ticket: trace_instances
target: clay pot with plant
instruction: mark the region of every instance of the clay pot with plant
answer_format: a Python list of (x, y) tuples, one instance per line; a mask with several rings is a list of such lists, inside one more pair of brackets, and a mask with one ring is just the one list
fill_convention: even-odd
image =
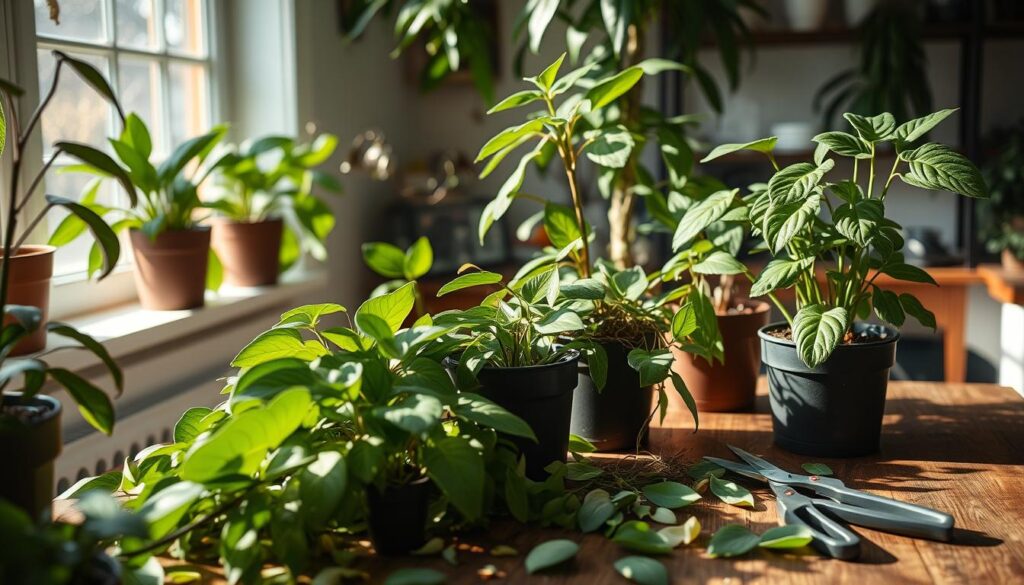
[[(112, 272), (121, 251), (113, 231), (89, 205), (56, 195), (45, 195), (45, 204), (23, 230), (19, 225), (47, 170), (61, 153), (83, 162), (110, 159), (104, 153), (87, 145), (69, 142), (56, 142), (44, 166), (31, 178), (25, 175), (26, 146), (55, 93), (62, 72), (71, 69), (120, 111), (120, 107), (108, 83), (93, 66), (54, 50), (56, 66), (53, 81), (32, 116), (24, 123), (18, 118), (14, 100), (24, 93), (18, 86), (0, 78), (0, 156), (10, 153), (9, 185), (3, 194), (6, 212), (1, 232), (3, 240), (3, 256), (0, 262), (0, 312), (4, 317), (0, 339), (0, 451), (3, 455), (5, 481), (0, 482), (0, 497), (34, 518), (49, 516), (54, 483), (54, 462), (61, 449), (61, 400), (39, 393), (49, 380), (64, 388), (87, 422), (105, 434), (111, 434), (114, 421), (113, 405), (107, 395), (88, 380), (64, 368), (52, 368), (39, 356), (20, 359), (10, 357), (20, 349), (42, 349), (48, 332), (69, 339), (74, 345), (89, 350), (106, 366), (119, 391), (123, 385), (121, 371), (104, 348), (91, 337), (63, 323), (46, 321), (46, 301), (54, 248), (24, 246), (25, 240), (52, 207), (64, 207), (96, 240), (100, 279)], [(122, 173), (112, 173), (124, 186), (131, 187), (128, 178)], [(35, 340), (41, 334), (42, 345)]]
[(282, 136), (267, 136), (248, 142), (221, 154), (212, 165), (217, 196), (202, 205), (217, 212), (212, 221), (211, 245), (223, 267), (224, 281), (228, 285), (250, 287), (276, 284), (281, 271), (295, 262), (304, 251), (320, 261), (326, 259), (325, 240), (334, 226), (334, 218), (328, 206), (315, 193), (318, 189), (336, 193), (342, 190), (334, 177), (316, 168), (327, 160), (335, 150), (337, 137), (324, 133), (308, 144), (298, 144), (294, 138)]
[[(845, 117), (856, 134), (836, 131), (819, 134), (813, 162), (800, 162), (778, 170), (766, 185), (760, 185), (744, 198), (750, 228), (773, 256), (750, 287), (755, 298), (782, 289), (794, 289), (798, 311), (784, 321), (760, 329), (762, 358), (767, 368), (775, 444), (804, 455), (846, 457), (865, 455), (879, 450), (889, 371), (894, 364), (898, 330), (908, 315), (934, 329), (935, 317), (912, 294), (891, 292), (875, 282), (882, 273), (894, 279), (935, 285), (934, 279), (926, 271), (904, 262), (901, 226), (885, 216), (886, 197), (895, 179), (923, 189), (948, 191), (979, 199), (988, 195), (981, 173), (971, 161), (951, 148), (937, 143), (918, 144), (929, 131), (956, 110), (944, 110), (899, 125), (889, 113), (868, 117), (847, 113)], [(772, 138), (751, 143), (719, 146), (706, 160), (748, 148), (766, 154), (774, 165)], [(877, 167), (877, 151), (888, 142), (898, 155), (885, 175)], [(835, 165), (834, 156), (852, 159), (852, 176), (830, 180)], [(872, 312), (888, 325), (866, 324)], [(817, 268), (825, 258), (830, 261), (819, 281)]]
[[(85, 161), (89, 169), (102, 176), (123, 175), (130, 177), (130, 194), (138, 199), (138, 204), (129, 209), (107, 209), (107, 213), (122, 215), (112, 226), (116, 232), (128, 229), (134, 252), (136, 286), (142, 308), (152, 310), (180, 310), (201, 307), (204, 303), (205, 288), (218, 289), (222, 280), (222, 267), (210, 247), (210, 228), (200, 224), (194, 213), (202, 206), (196, 190), (210, 175), (212, 168), (203, 164), (216, 144), (226, 133), (226, 126), (217, 126), (209, 133), (189, 139), (175, 148), (167, 159), (157, 165), (151, 162), (153, 147), (150, 134), (144, 122), (136, 114), (128, 114), (120, 138), (110, 140), (120, 164), (111, 159)], [(89, 271), (96, 270), (95, 254), (90, 254)], [(184, 176), (191, 167), (191, 176)]]

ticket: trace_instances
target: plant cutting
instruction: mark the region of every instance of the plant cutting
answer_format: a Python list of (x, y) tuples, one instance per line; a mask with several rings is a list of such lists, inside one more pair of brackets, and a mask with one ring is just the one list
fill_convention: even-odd
[(335, 177), (316, 169), (334, 153), (338, 139), (332, 134), (322, 134), (307, 144), (300, 144), (293, 138), (282, 136), (266, 136), (229, 149), (221, 154), (212, 165), (216, 196), (202, 205), (217, 212), (218, 219), (212, 222), (211, 244), (224, 268), (224, 283), (236, 286), (262, 286), (276, 284), (280, 270), (289, 267), (306, 251), (319, 261), (326, 259), (325, 240), (334, 227), (334, 217), (326, 203), (316, 195), (317, 187), (326, 192), (339, 193), (341, 188)]
[[(3, 260), (0, 266), (0, 314), (4, 315), (0, 335), (0, 451), (4, 452), (5, 476), (11, 480), (0, 483), (0, 497), (27, 512), (31, 518), (48, 517), (53, 491), (53, 464), (62, 447), (61, 430), (61, 401), (40, 392), (47, 381), (53, 381), (66, 390), (88, 423), (105, 434), (111, 434), (114, 422), (113, 406), (108, 396), (90, 381), (64, 368), (51, 368), (40, 356), (12, 359), (20, 344), (36, 335), (42, 335), (42, 345), (30, 342), (29, 349), (43, 349), (47, 333), (53, 333), (94, 354), (108, 370), (118, 390), (124, 386), (121, 371), (103, 347), (91, 337), (66, 324), (45, 320), (49, 278), (52, 271), (52, 248), (24, 246), (26, 238), (53, 207), (64, 207), (96, 238), (102, 278), (109, 274), (117, 262), (120, 249), (112, 229), (87, 205), (56, 195), (45, 195), (46, 203), (24, 229), (19, 225), (36, 190), (43, 184), (44, 175), (59, 155), (64, 154), (81, 161), (110, 161), (106, 155), (84, 144), (61, 141), (53, 145), (54, 151), (37, 175), (24, 183), (26, 148), (56, 90), (61, 72), (70, 68), (91, 87), (120, 110), (113, 92), (101, 74), (88, 64), (55, 50), (56, 69), (49, 89), (32, 115), (23, 126), (13, 102), (23, 91), (7, 80), (0, 80), (0, 157), (10, 151), (9, 189), (4, 193), (6, 214), (2, 230)], [(43, 290), (33, 291), (36, 282), (42, 281)], [(127, 177), (118, 175), (123, 184), (128, 184)]]
[(1024, 123), (1019, 123), (1012, 127), (996, 133), (989, 142), (996, 154), (984, 162), (982, 172), (990, 194), (989, 200), (979, 207), (978, 229), (988, 251), (1000, 255), (1003, 269), (1009, 273), (1024, 274), (1024, 188), (1022, 172), (1024, 168)]
[[(227, 130), (225, 126), (217, 126), (209, 133), (189, 139), (175, 148), (167, 159), (156, 165), (151, 160), (153, 149), (151, 136), (143, 120), (134, 114), (128, 114), (120, 138), (109, 140), (120, 164), (109, 157), (86, 160), (76, 169), (118, 179), (136, 204), (128, 209), (107, 209), (111, 213), (120, 213), (121, 217), (111, 225), (116, 233), (128, 228), (134, 252), (136, 285), (140, 303), (147, 310), (175, 310), (196, 308), (204, 304), (205, 288), (217, 289), (223, 277), (220, 263), (210, 249), (210, 229), (198, 223), (194, 212), (202, 206), (196, 191), (210, 174), (210, 168), (202, 166), (208, 155)], [(89, 258), (89, 273), (99, 267), (99, 256), (95, 244)], [(121, 180), (122, 176), (128, 178), (127, 184)]]
[[(670, 370), (672, 355), (665, 334), (676, 317), (668, 306), (680, 293), (652, 295), (656, 281), (638, 267), (621, 270), (606, 262), (595, 262), (591, 252), (592, 230), (584, 218), (583, 197), (578, 176), (579, 165), (585, 158), (603, 170), (616, 170), (627, 164), (640, 139), (618, 123), (608, 124), (604, 115), (623, 96), (631, 91), (648, 70), (664, 70), (678, 65), (653, 60), (606, 77), (587, 79), (594, 67), (589, 64), (559, 77), (565, 54), (537, 76), (526, 79), (535, 87), (513, 94), (492, 108), (491, 114), (535, 103), (544, 108), (519, 125), (504, 129), (483, 146), (476, 160), (489, 160), (480, 176), (488, 176), (507, 156), (525, 144), (532, 145), (482, 214), (480, 225), (481, 240), (495, 220), (504, 215), (515, 200), (527, 200), (544, 206), (533, 218), (533, 222), (542, 222), (554, 249), (525, 265), (516, 281), (547, 274), (551, 290), (583, 312), (585, 327), (574, 335), (602, 349), (589, 351), (581, 377), (574, 414), (573, 432), (608, 450), (635, 447), (643, 437), (652, 412), (653, 387), (658, 386), (662, 419), (668, 402), (663, 383), (670, 378), (679, 382), (675, 387), (696, 417), (696, 410), (682, 380)], [(571, 208), (520, 191), (528, 167), (553, 145), (563, 166), (571, 198)], [(699, 333), (688, 324), (679, 328), (678, 343), (691, 343)], [(599, 377), (612, 381), (606, 391), (588, 381)], [(607, 362), (606, 371), (594, 372), (597, 355)]]
[[(900, 225), (885, 216), (885, 199), (895, 179), (923, 189), (948, 191), (982, 199), (988, 194), (980, 172), (965, 156), (942, 144), (918, 142), (954, 110), (944, 110), (898, 125), (890, 113), (869, 117), (846, 113), (845, 117), (857, 134), (835, 131), (817, 135), (814, 162), (802, 162), (778, 170), (768, 183), (746, 197), (750, 225), (772, 256), (751, 287), (753, 297), (784, 289), (794, 290), (798, 311), (784, 322), (760, 329), (762, 356), (768, 370), (775, 442), (788, 450), (809, 455), (849, 457), (878, 451), (889, 368), (894, 364), (898, 330), (908, 315), (934, 329), (935, 318), (911, 293), (896, 294), (875, 282), (883, 274), (898, 280), (936, 284), (928, 272), (904, 262)], [(772, 156), (772, 139), (752, 143), (724, 145), (712, 152), (705, 160), (747, 148)], [(879, 147), (890, 143), (898, 154), (887, 173), (876, 167)], [(836, 163), (832, 156), (852, 159), (852, 175), (847, 179), (830, 179)], [(889, 326), (864, 323), (872, 312)], [(824, 259), (829, 264), (817, 270)]]

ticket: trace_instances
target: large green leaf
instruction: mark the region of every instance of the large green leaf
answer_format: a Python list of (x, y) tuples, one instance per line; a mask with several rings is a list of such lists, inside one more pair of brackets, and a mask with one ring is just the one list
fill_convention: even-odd
[(906, 313), (918, 320), (921, 324), (934, 330), (936, 327), (936, 319), (934, 314), (923, 306), (917, 298), (908, 293), (902, 293), (899, 297), (900, 303)]
[(777, 140), (775, 136), (745, 143), (732, 143), (720, 145), (716, 147), (699, 162), (704, 163), (732, 153), (745, 150), (750, 150), (768, 155), (772, 154)]
[(138, 514), (146, 521), (150, 528), (150, 536), (154, 539), (160, 538), (172, 531), (184, 517), (193, 504), (205, 491), (202, 485), (189, 481), (180, 481), (152, 494), (142, 505), (138, 510)]
[(644, 75), (642, 67), (633, 66), (607, 78), (598, 81), (596, 85), (587, 92), (586, 98), (590, 100), (592, 109), (597, 110), (609, 105), (634, 87)]
[(129, 197), (133, 208), (137, 202), (137, 196), (135, 188), (127, 172), (107, 154), (88, 145), (72, 142), (60, 141), (54, 144), (55, 149), (63, 152), (105, 175), (114, 177), (124, 189)]
[(90, 425), (107, 435), (112, 434), (115, 418), (113, 406), (108, 396), (101, 390), (83, 378), (68, 370), (61, 368), (51, 368), (48, 372), (50, 377), (56, 381), (67, 390), (76, 403), (82, 416)]
[(334, 303), (320, 303), (316, 304), (304, 305), (289, 310), (282, 314), (275, 328), (284, 326), (289, 327), (296, 327), (317, 328), (323, 316), (344, 312), (346, 311), (344, 306)]
[(813, 539), (813, 535), (810, 529), (806, 525), (798, 524), (792, 524), (771, 528), (759, 537), (758, 547), (773, 549), (791, 549), (803, 547), (811, 543)]
[(820, 304), (812, 304), (801, 308), (794, 317), (793, 328), (793, 337), (799, 354), (803, 362), (809, 367), (816, 367), (827, 360), (846, 332), (849, 322), (846, 310), (841, 307), (834, 307), (830, 309)]
[(845, 203), (836, 208), (833, 214), (833, 221), (838, 232), (863, 247), (868, 246), (875, 235), (884, 217), (884, 205), (880, 199), (865, 199), (858, 200), (853, 204)]
[(414, 307), (415, 301), (415, 283), (409, 282), (393, 292), (369, 299), (362, 304), (356, 311), (356, 316), (361, 313), (374, 315), (384, 320), (393, 332), (399, 329)]
[(664, 481), (658, 483), (650, 484), (643, 487), (643, 493), (646, 498), (655, 504), (659, 506), (671, 509), (675, 509), (687, 506), (695, 502), (702, 497), (692, 489), (685, 485), (674, 481)]
[(189, 443), (195, 440), (207, 428), (204, 419), (213, 411), (205, 407), (193, 407), (186, 410), (181, 416), (174, 427), (173, 436), (174, 441), (178, 443)]
[(881, 272), (899, 280), (928, 284), (939, 286), (934, 279), (927, 271), (919, 267), (903, 262), (897, 262), (884, 265), (881, 269)]
[(427, 274), (433, 266), (433, 250), (429, 240), (425, 237), (419, 237), (405, 253), (404, 262), (404, 275), (406, 279), (411, 280), (417, 279)]
[(458, 394), (457, 403), (451, 406), (453, 413), (457, 416), (480, 424), (506, 434), (518, 436), (536, 440), (534, 432), (525, 421), (482, 396), (471, 393), (463, 392)]
[(561, 249), (582, 238), (574, 211), (567, 206), (546, 202), (544, 212), (544, 224), (545, 230), (554, 247)]
[(754, 508), (754, 502), (753, 495), (745, 488), (731, 481), (719, 478), (713, 475), (708, 476), (710, 484), (710, 491), (725, 503), (739, 507), (750, 508)]
[(794, 202), (802, 202), (815, 193), (820, 194), (822, 190), (820, 184), (825, 174), (833, 168), (835, 163), (832, 159), (826, 159), (816, 166), (808, 163), (799, 163), (786, 167), (774, 175), (768, 183), (768, 195), (772, 205), (779, 205)]
[(100, 280), (109, 275), (116, 265), (120, 255), (120, 244), (117, 236), (108, 224), (94, 211), (88, 207), (72, 200), (54, 195), (48, 194), (44, 197), (52, 205), (63, 207), (86, 224), (96, 241), (102, 253), (103, 261), (103, 268), (98, 278)]
[(814, 258), (793, 259), (785, 257), (776, 257), (768, 263), (751, 286), (750, 296), (763, 296), (775, 290), (787, 288), (793, 285), (800, 274), (813, 266)]
[(535, 330), (542, 335), (553, 335), (584, 330), (585, 326), (578, 313), (571, 309), (563, 307), (549, 313), (537, 322), (535, 326)]
[(573, 558), (579, 550), (579, 544), (567, 539), (556, 539), (541, 543), (534, 547), (526, 557), (524, 562), (527, 572), (531, 574), (563, 563)]
[(362, 245), (362, 253), (365, 264), (376, 273), (386, 278), (400, 278), (404, 276), (405, 253), (397, 247), (389, 243), (383, 242), (367, 242)]
[(158, 176), (161, 183), (170, 184), (191, 160), (203, 157), (227, 132), (227, 126), (217, 126), (208, 133), (192, 138), (177, 146), (168, 158), (158, 167)]
[(675, 252), (686, 246), (695, 237), (723, 216), (729, 208), (737, 195), (739, 189), (717, 191), (687, 210), (680, 221), (673, 236), (672, 247)]
[(288, 328), (271, 329), (262, 333), (240, 351), (231, 362), (232, 366), (242, 368), (252, 367), (273, 360), (292, 357), (307, 361), (311, 361), (327, 352), (321, 344), (311, 341), (304, 341), (298, 331)]
[(410, 394), (396, 403), (385, 407), (378, 407), (375, 411), (386, 420), (412, 435), (421, 436), (440, 424), (444, 408), (440, 401), (436, 397), (423, 394)]
[(820, 191), (813, 191), (802, 200), (777, 204), (772, 202), (764, 219), (764, 224), (762, 229), (765, 240), (769, 245), (773, 252), (777, 253), (786, 247), (789, 242), (811, 223), (820, 210), (822, 196)]
[(124, 119), (123, 112), (114, 92), (108, 82), (96, 67), (82, 60), (72, 57), (61, 51), (54, 50), (53, 55), (57, 61), (66, 63), (90, 86), (115, 107), (120, 117)]
[(344, 494), (347, 482), (346, 460), (338, 451), (325, 451), (317, 454), (316, 460), (305, 467), (297, 476), (299, 484), (299, 498), (302, 514), (307, 526), (314, 530), (322, 527), (330, 521)]
[(674, 361), (673, 355), (668, 348), (650, 350), (635, 348), (628, 353), (627, 360), (630, 366), (639, 373), (641, 388), (663, 382), (669, 375), (669, 371)]
[(693, 265), (694, 272), (702, 274), (723, 275), (739, 274), (744, 273), (746, 269), (744, 265), (733, 256), (725, 251), (715, 250)]
[(831, 151), (842, 156), (851, 157), (859, 159), (867, 159), (871, 158), (872, 153), (870, 144), (858, 137), (841, 131), (832, 131), (819, 134), (813, 138), (813, 141), (826, 146)]
[(872, 297), (872, 304), (878, 317), (896, 327), (902, 326), (905, 320), (905, 314), (897, 294), (890, 291), (884, 290), (876, 286), (874, 289)]
[(960, 108), (954, 108), (952, 109), (944, 109), (939, 111), (901, 124), (895, 131), (895, 138), (899, 141), (907, 144), (912, 143), (922, 137), (944, 120)]
[(586, 136), (587, 140), (592, 140), (583, 151), (589, 159), (596, 164), (603, 167), (617, 169), (625, 167), (630, 158), (636, 143), (632, 134), (624, 127), (618, 126), (612, 129), (603, 129), (595, 130), (593, 136)]
[(926, 189), (943, 189), (969, 197), (980, 198), (987, 198), (987, 189), (980, 170), (966, 157), (944, 145), (929, 143), (910, 151), (906, 151), (900, 154), (900, 158), (908, 162), (911, 171), (900, 176), (907, 184)]
[(51, 321), (46, 325), (47, 331), (75, 341), (98, 357), (104, 364), (107, 368), (119, 391), (123, 390), (123, 376), (120, 368), (103, 345), (90, 336), (64, 323), (55, 321)]
[(471, 287), (497, 284), (502, 281), (502, 275), (496, 273), (485, 271), (465, 273), (442, 286), (438, 291), (437, 295), (438, 297)]
[(462, 437), (443, 437), (424, 448), (423, 461), (428, 475), (444, 494), (455, 508), (471, 521), (479, 518), (482, 512), (485, 476), (484, 463), (481, 453)]
[(886, 113), (871, 117), (867, 117), (851, 113), (845, 113), (844, 117), (864, 141), (872, 144), (892, 138), (896, 128), (896, 121), (892, 114)]

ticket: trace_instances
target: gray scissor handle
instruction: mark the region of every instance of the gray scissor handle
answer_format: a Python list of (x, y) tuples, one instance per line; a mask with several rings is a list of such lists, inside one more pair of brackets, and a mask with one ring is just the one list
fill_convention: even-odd
[(788, 483), (795, 486), (809, 488), (817, 494), (831, 499), (846, 506), (829, 505), (823, 501), (821, 508), (832, 512), (848, 522), (893, 533), (942, 541), (948, 541), (952, 539), (954, 519), (951, 515), (929, 508), (845, 487), (841, 482), (825, 480), (805, 480)]
[(840, 560), (853, 560), (860, 556), (860, 537), (845, 527), (837, 523), (825, 514), (815, 508), (817, 501), (813, 504), (803, 505), (786, 511), (784, 521), (787, 525), (794, 524), (803, 524), (810, 530), (813, 536), (812, 546), (821, 553)]

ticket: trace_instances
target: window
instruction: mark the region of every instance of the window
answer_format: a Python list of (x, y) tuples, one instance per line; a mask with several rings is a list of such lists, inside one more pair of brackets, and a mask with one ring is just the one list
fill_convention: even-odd
[[(174, 145), (208, 130), (213, 122), (211, 83), (211, 2), (207, 0), (60, 0), (60, 24), (51, 21), (47, 0), (34, 0), (39, 81), (42, 94), (52, 82), (54, 63), (51, 52), (54, 48), (94, 64), (113, 85), (125, 112), (135, 112), (146, 121), (153, 136), (155, 158), (165, 157)], [(44, 150), (56, 140), (73, 140), (110, 148), (105, 139), (120, 132), (115, 110), (73, 74), (62, 74), (60, 87), (41, 121)], [(67, 278), (84, 277), (92, 239), (84, 236), (59, 250), (55, 257), (54, 276)], [(93, 179), (87, 174), (60, 171), (70, 162), (58, 160), (46, 175), (47, 192), (78, 198)], [(126, 196), (108, 181), (97, 194), (96, 202), (121, 205)], [(46, 218), (52, 232), (67, 213), (62, 210), (55, 210)], [(131, 253), (122, 253), (122, 261), (127, 261)]]

